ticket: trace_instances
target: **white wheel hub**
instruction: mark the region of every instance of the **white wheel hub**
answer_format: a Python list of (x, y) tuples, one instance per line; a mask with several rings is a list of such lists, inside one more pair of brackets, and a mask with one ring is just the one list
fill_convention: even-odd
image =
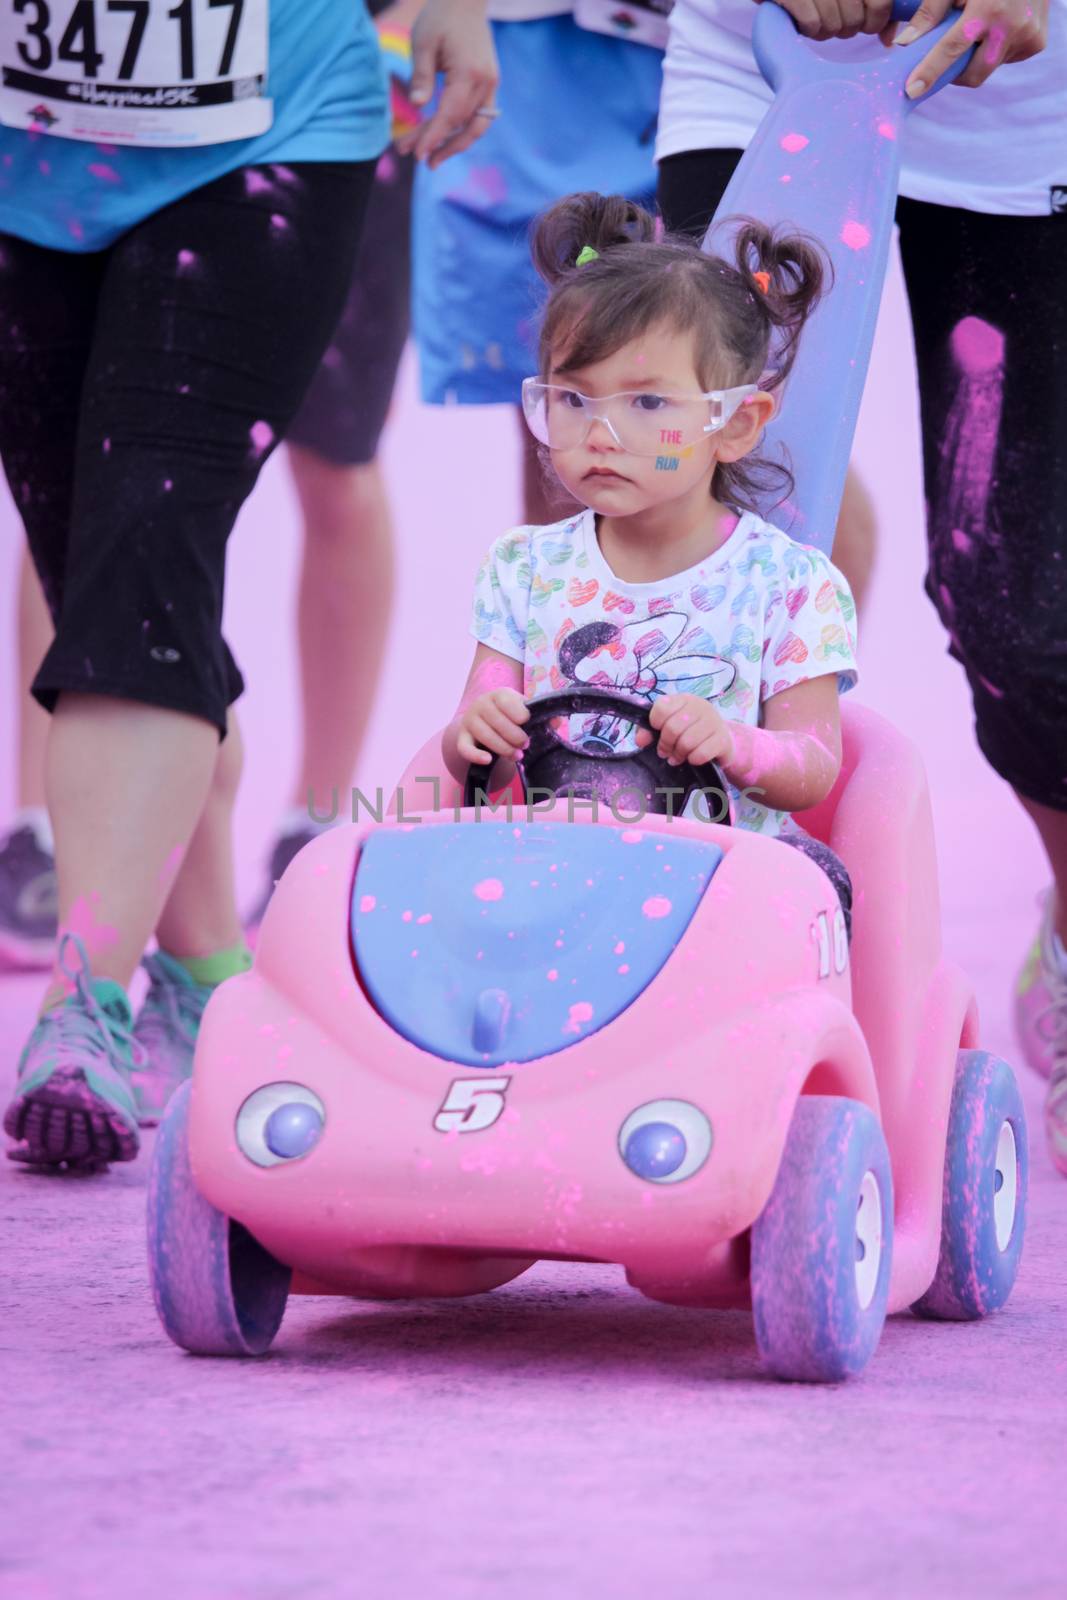
[(1004, 1120), (998, 1137), (995, 1160), (993, 1211), (995, 1233), (998, 1249), (1003, 1252), (1011, 1239), (1016, 1214), (1018, 1193), (1018, 1159), (1015, 1135), (1010, 1121)]
[(867, 1309), (873, 1299), (878, 1280), (883, 1250), (882, 1207), (880, 1189), (875, 1174), (868, 1169), (862, 1180), (856, 1216), (855, 1249), (855, 1278), (857, 1295), (861, 1309)]

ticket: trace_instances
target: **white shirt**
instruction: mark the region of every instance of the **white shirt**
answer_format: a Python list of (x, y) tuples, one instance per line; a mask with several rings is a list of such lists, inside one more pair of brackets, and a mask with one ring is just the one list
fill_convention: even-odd
[[(627, 582), (611, 571), (600, 549), (592, 510), (552, 524), (517, 528), (499, 538), (484, 558), (476, 580), (471, 631), (479, 641), (523, 664), (526, 700), (571, 688), (603, 686), (649, 702), (669, 693), (694, 693), (712, 701), (725, 718), (758, 726), (763, 701), (801, 681), (835, 673), (841, 690), (856, 683), (854, 605), (846, 579), (818, 549), (801, 545), (752, 513), (744, 513), (726, 542), (695, 566), (652, 583)], [(791, 826), (789, 814), (768, 808), (730, 785), (736, 824), (774, 837)], [(568, 738), (578, 745), (590, 732), (620, 751), (634, 749), (633, 726), (627, 719), (583, 716), (573, 718)]]
[[(1047, 49), (1028, 61), (1001, 66), (980, 89), (947, 87), (907, 117), (903, 136), (900, 193), (914, 199), (986, 213), (1041, 215), (1067, 209), (1067, 0), (1051, 0)], [(745, 148), (772, 98), (750, 51), (754, 0), (677, 0), (671, 15), (656, 151), (657, 161), (671, 154), (709, 148)], [(818, 47), (829, 54), (878, 41), (830, 41)]]

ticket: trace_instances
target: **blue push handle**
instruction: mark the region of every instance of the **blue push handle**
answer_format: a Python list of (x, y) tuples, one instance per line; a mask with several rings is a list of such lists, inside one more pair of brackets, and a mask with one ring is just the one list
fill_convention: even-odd
[[(756, 61), (775, 97), (725, 191), (702, 247), (730, 259), (738, 215), (789, 226), (819, 238), (834, 265), (834, 284), (803, 330), (794, 368), (778, 413), (766, 431), (763, 448), (773, 459), (787, 459), (796, 480), (795, 492), (776, 508), (772, 492), (760, 503), (760, 512), (799, 540), (830, 551), (875, 331), (889, 254), (900, 169), (900, 136), (907, 115), (964, 71), (973, 52), (967, 52), (916, 102), (904, 95), (904, 85), (914, 69), (958, 18), (954, 14), (907, 46), (886, 48), (873, 39), (868, 52), (835, 53), (831, 44), (816, 46), (799, 34), (790, 15), (772, 0), (758, 6), (752, 32)], [(904, 21), (918, 8), (911, 0), (896, 0), (892, 17)]]

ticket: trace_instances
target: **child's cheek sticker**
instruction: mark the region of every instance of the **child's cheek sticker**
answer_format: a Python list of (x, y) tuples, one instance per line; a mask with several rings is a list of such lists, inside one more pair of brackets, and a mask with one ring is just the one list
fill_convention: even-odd
[(680, 461), (690, 458), (693, 453), (694, 447), (690, 446), (680, 450), (670, 450), (655, 457), (655, 471), (673, 471), (678, 469)]

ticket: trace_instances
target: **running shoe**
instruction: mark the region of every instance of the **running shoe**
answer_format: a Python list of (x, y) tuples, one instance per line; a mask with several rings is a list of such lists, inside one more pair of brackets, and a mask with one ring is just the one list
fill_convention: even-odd
[(54, 858), (29, 823), (15, 826), (0, 838), (0, 969), (17, 970), (47, 969), (51, 966), (57, 927), (57, 887)]
[[(19, 1144), (7, 1153), (13, 1159), (40, 1166), (98, 1167), (112, 1161), (131, 1161), (138, 1153), (139, 1137), (131, 1077), (133, 1070), (143, 1065), (143, 1053), (132, 1033), (132, 1012), (125, 988), (110, 978), (92, 978), (85, 946), (77, 936), (66, 932), (59, 945), (58, 966), (73, 982), (74, 992), (39, 1018), (19, 1061), (17, 1091), (4, 1116), (4, 1130)], [(68, 952), (73, 952), (77, 965), (67, 965)]]
[(1022, 1053), (1029, 1066), (1043, 1076), (1049, 1077), (1058, 1056), (1067, 1058), (1067, 972), (1057, 954), (1052, 923), (1054, 896), (1050, 890), (1045, 896), (1042, 920), (1016, 983), (1014, 1007), (1016, 1028)]
[(151, 982), (133, 1027), (133, 1036), (145, 1052), (145, 1063), (133, 1070), (132, 1081), (139, 1123), (143, 1127), (157, 1124), (173, 1092), (191, 1075), (197, 1034), (204, 1009), (216, 986), (197, 983), (179, 961), (160, 949), (141, 960)]

